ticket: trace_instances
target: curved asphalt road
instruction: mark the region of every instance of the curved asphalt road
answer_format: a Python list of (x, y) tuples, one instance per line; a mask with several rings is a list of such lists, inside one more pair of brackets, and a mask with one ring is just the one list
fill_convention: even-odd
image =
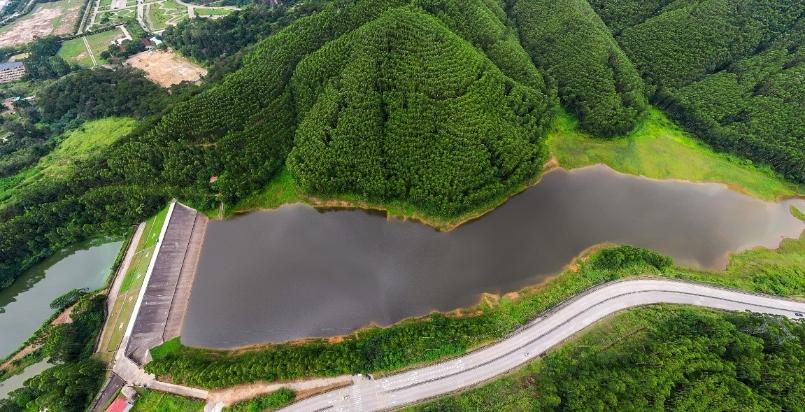
[(749, 311), (801, 319), (805, 312), (805, 303), (739, 292), (696, 284), (665, 280), (632, 280), (612, 283), (588, 291), (524, 326), (504, 340), (456, 359), (375, 380), (356, 379), (354, 385), (303, 400), (284, 409), (288, 411), (370, 411), (390, 409), (431, 398), (484, 382), (526, 363), (590, 325), (611, 314), (632, 307), (661, 303), (684, 304), (734, 311)]

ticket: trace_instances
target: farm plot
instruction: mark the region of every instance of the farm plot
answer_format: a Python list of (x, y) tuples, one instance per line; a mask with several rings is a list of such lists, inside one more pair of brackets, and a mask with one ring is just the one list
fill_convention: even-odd
[(114, 29), (70, 40), (63, 43), (58, 55), (70, 63), (74, 63), (86, 67), (92, 67), (107, 62), (101, 57), (101, 53), (109, 48), (114, 40), (125, 38), (124, 33), (118, 28)]
[(51, 35), (65, 35), (73, 33), (77, 22), (80, 17), (81, 8), (86, 0), (62, 0), (36, 5), (31, 12), (6, 26), (0, 28), (0, 47), (8, 47), (20, 45), (31, 42), (36, 38)]

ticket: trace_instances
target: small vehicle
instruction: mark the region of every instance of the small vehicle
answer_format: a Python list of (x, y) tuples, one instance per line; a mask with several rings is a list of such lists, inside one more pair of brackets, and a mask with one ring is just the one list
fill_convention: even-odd
[(795, 311), (795, 316), (800, 317), (801, 317), (805, 316), (805, 315), (802, 314), (804, 313), (796, 312)]

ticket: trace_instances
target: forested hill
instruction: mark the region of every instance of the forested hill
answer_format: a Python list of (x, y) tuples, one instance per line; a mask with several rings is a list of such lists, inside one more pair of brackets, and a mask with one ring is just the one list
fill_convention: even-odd
[(729, 151), (772, 166), (790, 179), (801, 182), (805, 181), (805, 63), (805, 2), (801, 0), (764, 1), (760, 0), (622, 0), (618, 1), (592, 0), (594, 8), (615, 33), (618, 42), (650, 86), (650, 97), (673, 117), (717, 149)]
[[(635, 126), (650, 102), (658, 105), (713, 146), (771, 166), (793, 180), (805, 183), (805, 91), (803, 87), (803, 0), (392, 0), (302, 0), (278, 9), (249, 8), (217, 21), (190, 21), (166, 32), (165, 40), (174, 47), (212, 65), (243, 54), (238, 70), (156, 108), (145, 98), (140, 108), (156, 114), (97, 158), (84, 161), (76, 174), (58, 182), (41, 181), (0, 208), (0, 287), (9, 284), (23, 269), (73, 241), (116, 231), (146, 218), (173, 196), (198, 207), (212, 209), (221, 201), (229, 205), (260, 190), (285, 166), (308, 195), (401, 204), (433, 216), (454, 217), (504, 198), (538, 175), (547, 156), (543, 140), (559, 103), (576, 116), (584, 130), (603, 138), (625, 134)], [(59, 97), (53, 117), (76, 118), (63, 103), (82, 102), (81, 113), (104, 113), (90, 93), (67, 82), (94, 82), (94, 75), (58, 80), (46, 94)]]

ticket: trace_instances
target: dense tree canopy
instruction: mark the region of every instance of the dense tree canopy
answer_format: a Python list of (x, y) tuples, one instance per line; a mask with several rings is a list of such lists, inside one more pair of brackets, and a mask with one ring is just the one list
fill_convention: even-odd
[(330, 194), (355, 193), (371, 199), (397, 199), (409, 201), (439, 214), (451, 214), (466, 210), (535, 175), (546, 157), (539, 142), (544, 130), (544, 114), (548, 105), (544, 95), (505, 76), (483, 54), (431, 17), (414, 9), (403, 8), (389, 11), (359, 29), (328, 44), (302, 61), (295, 72), (292, 82), (298, 113), (301, 118), (289, 164), (300, 185), (309, 192)]
[(516, 0), (512, 9), (512, 14), (520, 29), (522, 41), (535, 63), (558, 83), (559, 96), (564, 104), (579, 117), (582, 127), (599, 136), (612, 136), (626, 133), (632, 129), (640, 113), (645, 109), (646, 101), (643, 92), (643, 82), (631, 62), (622, 51), (609, 30), (585, 0)]
[[(542, 142), (557, 100), (577, 115), (583, 128), (599, 136), (616, 136), (632, 129), (646, 104), (646, 96), (718, 150), (731, 151), (770, 165), (793, 180), (805, 181), (805, 123), (803, 119), (802, 0), (767, 2), (759, 0), (558, 0), (337, 0), (301, 2), (286, 8), (256, 7), (216, 21), (192, 20), (166, 32), (166, 40), (197, 59), (214, 64), (242, 52), (239, 68), (201, 89), (171, 90), (170, 97), (129, 69), (82, 71), (57, 81), (38, 96), (42, 119), (14, 126), (19, 138), (1, 146), (0, 175), (12, 174), (32, 163), (51, 146), (36, 132), (41, 124), (64, 127), (86, 119), (124, 113), (146, 117), (138, 131), (109, 148), (100, 158), (84, 162), (68, 184), (37, 183), (0, 210), (0, 285), (6, 285), (28, 266), (70, 242), (125, 227), (155, 212), (165, 200), (175, 196), (202, 209), (237, 202), (265, 186), (285, 164), (307, 193), (380, 202), (398, 201), (432, 214), (453, 217), (504, 195), (536, 175), (546, 153)], [(52, 53), (51, 43), (42, 42), (42, 54)]]
[(498, 409), (503, 405), (512, 406), (512, 410), (569, 411), (769, 411), (798, 411), (805, 401), (805, 365), (801, 358), (805, 345), (805, 324), (777, 317), (713, 312), (699, 309), (662, 307), (638, 309), (633, 312), (619, 315), (605, 327), (595, 329), (591, 334), (572, 341), (566, 346), (545, 356), (539, 365), (475, 390), (418, 408), (424, 411), (468, 411)]
[(801, 182), (805, 181), (805, 119), (802, 113), (805, 106), (805, 89), (802, 85), (805, 62), (805, 22), (802, 17), (805, 12), (805, 3), (801, 0), (770, 1), (758, 0), (648, 1), (637, 5), (632, 1), (592, 1), (606, 22), (619, 31), (618, 41), (654, 91), (654, 101), (685, 126), (696, 133), (716, 149), (729, 151), (769, 165), (790, 179)]

